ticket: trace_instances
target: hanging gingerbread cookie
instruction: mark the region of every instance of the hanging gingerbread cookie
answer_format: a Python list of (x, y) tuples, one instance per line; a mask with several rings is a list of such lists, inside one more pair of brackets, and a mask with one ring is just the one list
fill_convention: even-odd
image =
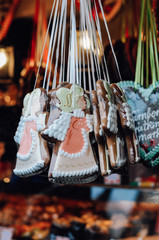
[(50, 161), (50, 157), (47, 142), (42, 138), (40, 134), (41, 130), (45, 128), (45, 123), (47, 120), (47, 102), (48, 98), (45, 89), (37, 88), (32, 93), (28, 93), (25, 97), (23, 103), (22, 115), (15, 135), (14, 139), (18, 146), (17, 158), (16, 163), (15, 169), (13, 170), (15, 174), (21, 177), (27, 177), (42, 172), (48, 165)]
[(159, 163), (159, 159), (158, 155), (159, 151), (159, 133), (158, 135), (159, 129), (158, 123), (159, 119), (158, 109), (159, 105), (158, 103), (159, 97), (159, 82), (156, 82), (156, 86), (154, 89), (153, 84), (151, 85), (146, 89), (145, 89), (138, 84), (136, 88), (135, 87), (135, 82), (129, 81), (124, 81), (119, 83), (120, 87), (125, 90), (125, 94), (129, 105), (132, 111), (134, 123), (135, 123), (135, 128), (140, 148), (140, 156), (143, 163), (148, 167), (154, 167), (158, 165)]
[(84, 113), (87, 108), (87, 100), (85, 98), (83, 89), (79, 86), (70, 84), (70, 88), (64, 87), (59, 88), (56, 92), (56, 105), (61, 111), (60, 115), (48, 128), (43, 131), (42, 136), (48, 139), (48, 141), (55, 142), (54, 146), (56, 153), (54, 153), (54, 163), (50, 165), (51, 169), (49, 176), (53, 182), (66, 183), (79, 183), (88, 182), (93, 180), (97, 177), (98, 173), (98, 167), (91, 144), (89, 136), (93, 129), (93, 117), (90, 115)]
[(101, 129), (106, 136), (106, 139), (109, 152), (110, 161), (112, 168), (117, 169), (124, 166), (126, 163), (125, 144), (120, 127), (118, 130), (117, 108), (114, 101), (114, 97), (110, 86), (106, 81), (102, 80), (98, 80), (96, 86), (97, 84), (97, 92), (99, 104), (100, 117), (101, 121)]
[(101, 128), (101, 122), (99, 110), (99, 105), (98, 100), (97, 93), (94, 89), (92, 92), (92, 100), (93, 116), (94, 128), (94, 132), (98, 147), (98, 151), (99, 159), (100, 169), (101, 173), (103, 176), (111, 174), (111, 170), (109, 164), (110, 166), (110, 161), (109, 157), (108, 150), (106, 142), (106, 139)]
[(125, 138), (127, 147), (128, 158), (130, 163), (133, 164), (139, 162), (140, 158), (139, 153), (139, 149), (137, 137), (136, 135), (134, 122), (130, 106), (128, 104), (124, 93), (120, 86), (114, 83), (115, 84), (111, 84), (111, 86), (113, 93), (115, 97), (115, 102), (117, 105), (120, 118), (121, 125), (124, 131)]

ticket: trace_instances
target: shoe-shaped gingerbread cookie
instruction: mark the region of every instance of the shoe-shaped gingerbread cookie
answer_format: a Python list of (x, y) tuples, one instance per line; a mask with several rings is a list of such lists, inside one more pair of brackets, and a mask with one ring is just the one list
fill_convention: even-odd
[(106, 146), (106, 141), (105, 137), (101, 128), (101, 122), (99, 110), (99, 105), (98, 100), (97, 93), (94, 89), (92, 92), (92, 102), (93, 114), (94, 132), (98, 147), (99, 162), (100, 166), (101, 175), (103, 176), (110, 175), (111, 173), (110, 165), (110, 161), (108, 153), (107, 144)]
[(91, 106), (86, 99), (83, 89), (80, 86), (71, 84), (66, 86), (61, 87), (55, 91), (56, 95), (50, 105), (51, 109), (57, 109), (60, 111), (60, 115), (53, 122), (50, 126), (43, 131), (42, 136), (46, 139), (51, 142), (55, 142), (53, 154), (50, 166), (49, 175), (49, 179), (54, 182), (63, 183), (79, 183), (88, 182), (93, 180), (97, 177), (98, 173), (98, 167), (91, 144), (90, 138), (90, 134), (93, 130), (93, 117), (90, 115), (85, 113), (86, 109)]
[(118, 129), (117, 106), (115, 104), (114, 97), (110, 86), (106, 81), (102, 80), (98, 80), (96, 86), (97, 84), (97, 94), (98, 98), (100, 115), (101, 123), (101, 129), (104, 133), (106, 136), (106, 140), (109, 152), (110, 163), (112, 168), (117, 169), (122, 167), (126, 164), (125, 145), (124, 139), (120, 131), (120, 129)]
[(138, 143), (135, 131), (135, 127), (131, 110), (129, 105), (128, 104), (124, 93), (120, 86), (116, 85), (118, 84), (112, 83), (111, 86), (113, 93), (115, 97), (115, 101), (117, 105), (121, 123), (122, 129), (123, 127), (126, 142), (129, 161), (132, 164), (134, 164), (140, 160), (139, 154), (139, 150)]
[(15, 135), (14, 139), (18, 146), (18, 149), (15, 169), (13, 170), (15, 174), (21, 177), (26, 177), (34, 175), (42, 172), (48, 165), (50, 161), (50, 157), (47, 142), (42, 138), (40, 134), (41, 130), (45, 128), (48, 113), (47, 112), (47, 106), (48, 100), (46, 90), (41, 88), (36, 88), (32, 93), (28, 93), (25, 97), (23, 103), (22, 115)]

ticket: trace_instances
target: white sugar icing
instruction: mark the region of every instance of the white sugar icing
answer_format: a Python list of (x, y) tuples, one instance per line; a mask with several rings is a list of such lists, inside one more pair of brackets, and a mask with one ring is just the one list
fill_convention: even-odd
[(65, 138), (70, 125), (71, 119), (71, 115), (70, 113), (62, 112), (61, 113), (61, 114), (59, 118), (55, 120), (53, 124), (49, 126), (49, 128), (44, 131), (44, 134), (50, 136), (48, 137), (53, 137), (59, 141), (64, 141)]
[(93, 130), (93, 115), (91, 115), (87, 114), (86, 116), (87, 124), (88, 128), (89, 127), (91, 133)]
[(32, 141), (30, 149), (28, 153), (29, 154), (23, 155), (22, 155), (18, 153), (17, 154), (17, 158), (19, 158), (21, 160), (25, 161), (29, 159), (34, 151), (36, 146), (36, 132), (31, 129), (31, 133)]
[(128, 127), (132, 130), (134, 131), (135, 129), (134, 120), (133, 119), (132, 112), (130, 108), (130, 107), (127, 102), (123, 102), (125, 103), (122, 103), (122, 107), (123, 106), (126, 113), (127, 123), (127, 127)]
[[(49, 128), (44, 131), (44, 134), (50, 136), (48, 137), (53, 137), (59, 141), (64, 141), (65, 138), (71, 122), (71, 117), (83, 118), (85, 117), (85, 113), (81, 109), (78, 109), (74, 110), (74, 113), (61, 112), (61, 114), (59, 118), (55, 120), (53, 124), (49, 126)], [(87, 116), (87, 124), (91, 131), (93, 131), (92, 126), (90, 122), (90, 117)]]
[(83, 111), (80, 109), (75, 109), (73, 114), (71, 115), (78, 118), (85, 118), (85, 115), (84, 111)]
[(117, 167), (121, 167), (121, 166), (125, 165), (126, 161), (126, 158), (124, 146), (125, 145), (124, 140), (118, 137), (116, 138), (117, 148), (117, 156), (116, 163)]
[(62, 156), (73, 159), (74, 158), (78, 158), (85, 155), (88, 149), (89, 144), (88, 139), (87, 133), (85, 129), (82, 129), (82, 133), (84, 142), (84, 145), (81, 151), (77, 153), (70, 154), (67, 152), (63, 150), (59, 150), (59, 154)]
[(18, 125), (17, 130), (14, 137), (14, 141), (19, 144), (20, 144), (21, 139), (22, 137), (25, 125), (24, 117), (22, 116), (20, 119), (20, 121)]
[(45, 124), (46, 114), (39, 114), (39, 115), (36, 119), (37, 126), (37, 130), (38, 132), (42, 131), (45, 127)]
[(21, 170), (15, 169), (13, 171), (15, 175), (20, 176), (24, 176), (32, 174), (40, 170), (44, 167), (44, 162), (40, 161), (42, 162), (39, 162), (35, 164), (31, 167), (29, 167), (25, 169)]
[(63, 177), (75, 177), (89, 175), (94, 173), (98, 171), (98, 167), (97, 165), (93, 167), (85, 170), (77, 171), (79, 170), (70, 172), (57, 171), (53, 171), (52, 174), (52, 175), (54, 178)]
[(117, 121), (117, 106), (114, 104), (110, 102), (107, 104), (109, 105), (109, 109), (107, 121), (107, 127), (110, 131), (111, 132), (115, 134), (118, 132)]

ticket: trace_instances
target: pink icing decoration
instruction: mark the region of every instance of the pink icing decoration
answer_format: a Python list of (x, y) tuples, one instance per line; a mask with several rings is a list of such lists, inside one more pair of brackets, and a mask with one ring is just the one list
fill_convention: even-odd
[(61, 146), (61, 150), (63, 150), (68, 153), (71, 154), (82, 152), (81, 151), (84, 145), (84, 141), (82, 133), (82, 128), (89, 132), (90, 130), (87, 126), (87, 122), (86, 118), (80, 118), (72, 117), (69, 129), (68, 130), (67, 134), (64, 141), (62, 142)]
[(37, 125), (36, 127), (36, 122), (32, 121), (31, 122), (27, 122), (25, 123), (25, 127), (24, 131), (20, 144), (19, 150), (18, 152), (19, 154), (24, 156), (28, 154), (31, 148), (32, 141), (31, 130), (31, 129), (35, 131), (36, 131)]

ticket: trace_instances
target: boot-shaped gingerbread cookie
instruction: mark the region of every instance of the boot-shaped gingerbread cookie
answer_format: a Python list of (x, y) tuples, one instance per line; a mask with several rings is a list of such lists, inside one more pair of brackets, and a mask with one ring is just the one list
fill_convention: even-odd
[(117, 108), (114, 101), (114, 97), (110, 86), (106, 81), (102, 80), (98, 80), (97, 83), (97, 94), (98, 98), (100, 115), (101, 123), (101, 129), (104, 133), (106, 135), (106, 139), (109, 152), (110, 162), (113, 169), (117, 169), (124, 166), (126, 163), (125, 144), (123, 136), (122, 138), (122, 133), (118, 127)]
[(43, 131), (42, 136), (46, 139), (51, 142), (55, 142), (53, 155), (52, 159), (53, 163), (51, 163), (49, 173), (49, 177), (51, 181), (61, 183), (79, 183), (88, 182), (93, 180), (97, 177), (98, 173), (98, 167), (91, 144), (90, 140), (89, 133), (93, 131), (93, 119), (91, 115), (85, 114), (87, 107), (87, 101), (85, 97), (83, 89), (79, 85), (71, 85), (58, 88), (56, 91), (56, 102), (54, 98), (53, 102), (57, 105), (52, 106), (53, 110), (55, 108), (59, 109), (60, 113), (59, 117), (47, 128)]
[(48, 165), (50, 161), (50, 157), (47, 142), (42, 138), (40, 134), (41, 130), (45, 128), (46, 119), (48, 114), (46, 111), (47, 109), (47, 102), (48, 100), (46, 90), (41, 88), (36, 88), (32, 93), (28, 93), (25, 97), (23, 103), (22, 115), (15, 135), (14, 139), (18, 146), (17, 158), (16, 163), (15, 169), (13, 170), (15, 174), (21, 177), (26, 177), (34, 175), (42, 172)]
[(135, 127), (131, 110), (128, 104), (124, 93), (122, 89), (118, 85), (114, 83), (115, 84), (111, 84), (111, 86), (113, 93), (115, 97), (115, 101), (117, 105), (121, 123), (122, 128), (123, 128), (126, 141), (128, 155), (129, 161), (132, 164), (134, 164), (140, 160), (139, 154), (139, 150), (138, 143), (135, 131)]

